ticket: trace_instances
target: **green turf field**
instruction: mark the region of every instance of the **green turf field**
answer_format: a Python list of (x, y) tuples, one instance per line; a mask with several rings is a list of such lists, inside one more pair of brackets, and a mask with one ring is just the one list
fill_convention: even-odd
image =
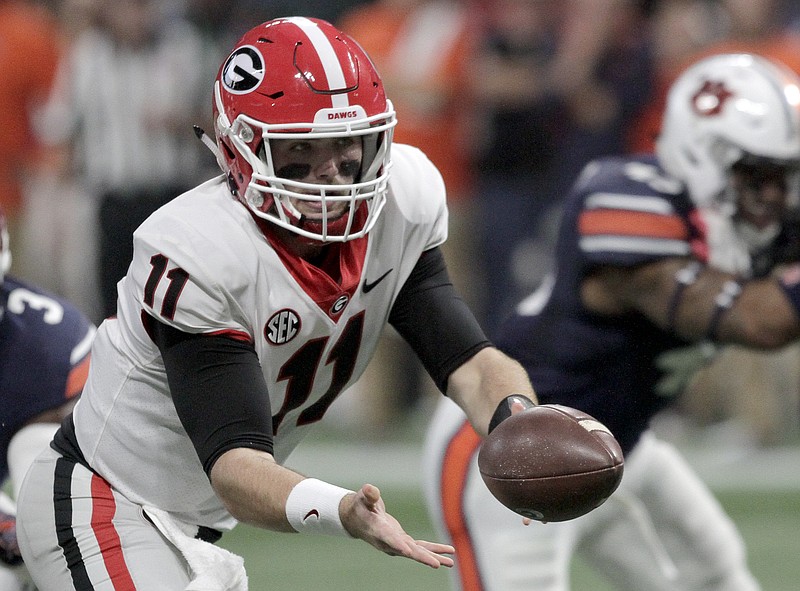
[[(270, 533), (243, 526), (223, 537), (222, 545), (244, 556), (252, 591), (317, 591), (379, 589), (383, 590), (446, 591), (450, 589), (446, 570), (433, 570), (404, 559), (386, 556), (358, 541), (335, 538)], [(739, 526), (747, 542), (752, 569), (762, 584), (764, 591), (796, 591), (800, 578), (800, 491), (767, 492), (727, 491), (718, 496)], [(411, 534), (418, 538), (431, 539), (435, 537), (427, 518), (420, 494), (403, 488), (383, 490), (387, 505)], [(598, 580), (585, 568), (578, 564), (574, 568), (574, 591), (610, 591), (609, 587)]]

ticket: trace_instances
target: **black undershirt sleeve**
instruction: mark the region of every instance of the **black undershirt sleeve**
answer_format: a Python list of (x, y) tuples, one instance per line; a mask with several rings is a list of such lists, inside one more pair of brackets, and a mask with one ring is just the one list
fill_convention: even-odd
[(424, 252), (398, 295), (389, 316), (389, 322), (410, 345), (440, 390), (445, 394), (450, 374), (480, 350), (491, 345), (473, 314), (450, 281), (441, 250), (437, 247)]
[(224, 452), (241, 446), (273, 453), (272, 421), (269, 397), (257, 355), (252, 345), (228, 337), (186, 333), (152, 319), (150, 332), (161, 352), (165, 366), (172, 399), (182, 424), (193, 444), (208, 475), (214, 463)]

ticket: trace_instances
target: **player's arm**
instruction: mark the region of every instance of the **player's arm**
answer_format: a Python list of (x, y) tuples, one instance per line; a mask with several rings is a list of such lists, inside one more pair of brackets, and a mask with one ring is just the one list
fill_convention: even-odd
[(701, 265), (684, 258), (668, 258), (630, 268), (607, 266), (595, 269), (582, 283), (581, 293), (584, 304), (595, 312), (613, 315), (636, 311), (642, 313), (659, 326), (689, 340), (709, 339), (767, 349), (783, 346), (800, 336), (800, 324), (797, 306), (792, 304), (791, 289), (773, 277), (743, 282), (733, 275)]
[(354, 492), (300, 474), (278, 464), (272, 454), (272, 420), (268, 393), (256, 352), (251, 344), (223, 336), (191, 335), (155, 321), (151, 331), (163, 357), (176, 410), (218, 497), (232, 515), (240, 521), (271, 530), (286, 532), (301, 531), (352, 536), (363, 540), (389, 554), (404, 556), (433, 567), (452, 566), (452, 559), (443, 555), (454, 551), (450, 546), (414, 540), (386, 510), (378, 488), (368, 484)]
[(7, 459), (10, 478), (15, 499), (18, 495), (25, 474), (41, 451), (48, 448), (63, 419), (71, 412), (77, 400), (73, 398), (54, 408), (43, 412), (30, 419), (13, 435), (8, 444)]
[(450, 281), (442, 254), (438, 247), (424, 252), (404, 285), (391, 311), (390, 322), (411, 346), (439, 388), (463, 408), (477, 432), (484, 436), (487, 432), (491, 421), (505, 399), (513, 394), (523, 395), (535, 402), (536, 398), (526, 372), (522, 366), (492, 346), (475, 318)]

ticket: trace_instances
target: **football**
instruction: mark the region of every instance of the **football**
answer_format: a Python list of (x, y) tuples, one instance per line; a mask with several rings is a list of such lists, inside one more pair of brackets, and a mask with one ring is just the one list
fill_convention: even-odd
[(542, 404), (515, 414), (501, 422), (483, 441), (478, 456), (479, 471), (488, 489), (502, 504), (519, 514), (537, 521), (548, 522), (566, 521), (583, 515), (600, 506), (617, 488), (623, 476), (624, 460), (619, 443), (607, 428), (588, 414), (570, 407), (552, 404)]

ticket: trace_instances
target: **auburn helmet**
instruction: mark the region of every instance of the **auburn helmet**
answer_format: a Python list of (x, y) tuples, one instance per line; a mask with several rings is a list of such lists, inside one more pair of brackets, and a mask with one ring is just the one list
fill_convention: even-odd
[[(656, 143), (656, 153), (663, 168), (671, 175), (684, 182), (694, 202), (699, 206), (726, 205), (735, 208), (735, 195), (728, 191), (731, 167), (740, 162), (756, 163), (761, 162), (797, 169), (800, 162), (800, 78), (788, 68), (759, 56), (748, 54), (719, 54), (701, 60), (687, 68), (676, 80), (669, 90), (661, 133)], [(797, 198), (796, 187), (790, 198)]]
[[(213, 112), (219, 160), (233, 193), (257, 216), (314, 241), (341, 242), (363, 236), (373, 227), (385, 203), (391, 166), (390, 153), (395, 116), (391, 102), (386, 98), (382, 82), (370, 58), (354, 40), (323, 20), (299, 17), (271, 20), (252, 29), (243, 36), (220, 68), (214, 85)], [(309, 183), (278, 176), (274, 166), (270, 141), (277, 139), (320, 139), (348, 137), (361, 138), (363, 154), (359, 173), (353, 184), (333, 185)], [(322, 220), (306, 220), (292, 204), (292, 199), (321, 201)], [(347, 201), (347, 214), (333, 220), (326, 217), (327, 205), (335, 201)]]

